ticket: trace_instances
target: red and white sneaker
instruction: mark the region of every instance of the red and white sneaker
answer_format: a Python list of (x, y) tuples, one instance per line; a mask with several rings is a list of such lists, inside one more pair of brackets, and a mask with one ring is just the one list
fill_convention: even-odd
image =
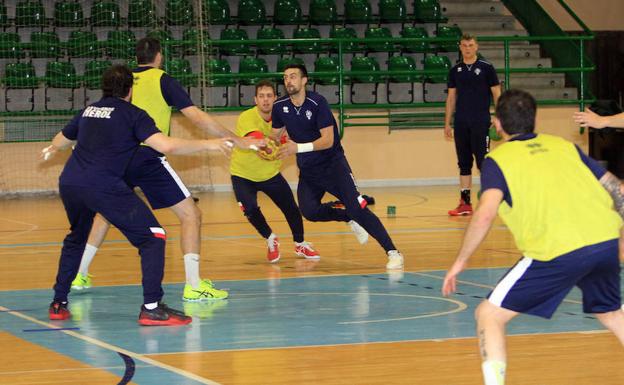
[(471, 204), (467, 204), (462, 200), (460, 200), (459, 205), (454, 209), (448, 211), (448, 215), (453, 216), (461, 216), (472, 215), (473, 211)]
[(71, 313), (68, 308), (67, 302), (64, 303), (60, 302), (52, 302), (49, 307), (49, 320), (66, 320), (71, 317)]
[(281, 256), (279, 250), (279, 240), (275, 234), (271, 234), (267, 240), (268, 247), (267, 258), (270, 263), (274, 263), (278, 262)]
[(303, 257), (307, 259), (313, 260), (317, 260), (321, 258), (317, 251), (313, 249), (311, 243), (305, 241), (300, 243), (295, 243), (295, 254), (298, 256)]

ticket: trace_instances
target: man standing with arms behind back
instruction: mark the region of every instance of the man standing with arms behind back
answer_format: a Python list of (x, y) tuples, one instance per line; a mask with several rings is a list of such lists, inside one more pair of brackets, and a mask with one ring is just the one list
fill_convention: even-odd
[[(488, 131), (491, 124), (489, 108), (492, 100), (495, 106), (500, 94), (500, 84), (494, 67), (489, 63), (478, 58), (478, 44), (475, 37), (468, 35), (462, 35), (459, 45), (462, 57), (462, 61), (450, 69), (448, 83), (448, 92), (445, 109), (445, 124), (444, 133), (446, 138), (454, 138), (460, 173), (460, 200), (458, 206), (447, 213), (452, 216), (468, 215), (472, 214), (472, 209), (470, 191), (472, 183), (472, 176), (473, 156), (479, 171), (483, 160), (489, 149), (489, 142)], [(455, 112), (453, 128), (450, 127)]]

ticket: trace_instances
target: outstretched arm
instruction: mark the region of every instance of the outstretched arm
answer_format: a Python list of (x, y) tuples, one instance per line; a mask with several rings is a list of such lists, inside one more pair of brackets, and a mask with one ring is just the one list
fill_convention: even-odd
[(53, 138), (51, 145), (41, 150), (41, 156), (44, 160), (47, 160), (55, 153), (60, 150), (64, 150), (72, 146), (75, 142), (65, 137), (61, 131)]
[(608, 127), (624, 128), (624, 113), (608, 116), (601, 116), (586, 108), (584, 112), (575, 112), (573, 116), (574, 121), (583, 127), (603, 128)]

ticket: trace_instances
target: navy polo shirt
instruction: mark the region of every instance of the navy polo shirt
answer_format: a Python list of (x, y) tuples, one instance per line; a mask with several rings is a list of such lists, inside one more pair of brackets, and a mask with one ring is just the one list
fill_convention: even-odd
[(143, 110), (120, 98), (106, 97), (89, 106), (76, 115), (65, 127), (62, 132), (67, 139), (78, 141), (58, 180), (61, 185), (81, 186), (103, 191), (130, 191), (123, 179), (127, 166), (140, 144), (153, 135), (160, 132), (151, 117)]
[[(492, 188), (501, 190), (504, 194), (503, 198), (510, 207), (512, 206), (512, 198), (506, 181), (501, 169), (496, 162), (496, 161), (488, 157), (483, 160), (481, 172), (481, 193)], [(607, 171), (595, 160), (586, 155), (579, 147), (575, 145), (580, 157), (583, 162), (591, 171), (597, 179), (600, 179)], [(534, 133), (526, 133), (528, 134), (519, 135), (509, 140), (511, 141), (520, 140), (520, 141), (532, 139), (538, 136)]]
[(489, 108), (492, 100), (490, 88), (500, 84), (494, 67), (489, 63), (483, 60), (477, 60), (474, 64), (468, 65), (462, 62), (452, 67), (449, 73), (447, 88), (455, 88), (457, 97), (455, 107), (455, 124), (468, 124), (472, 123), (483, 124), (489, 124), (490, 120)]
[(339, 156), (344, 156), (344, 151), (341, 145), (340, 140), (337, 123), (325, 98), (316, 92), (307, 91), (304, 103), (298, 107), (293, 104), (289, 96), (282, 97), (274, 102), (272, 113), (272, 127), (278, 129), (285, 126), (289, 137), (296, 143), (303, 143), (312, 142), (321, 137), (320, 130), (329, 126), (333, 126), (334, 136), (334, 142), (331, 148), (323, 150), (297, 154), (297, 163), (300, 169), (312, 168), (321, 165), (325, 164)]
[[(176, 79), (165, 73), (161, 76), (160, 81), (161, 91), (164, 98), (168, 105), (174, 107), (179, 111), (183, 109), (194, 105), (190, 97), (185, 89)], [(138, 73), (145, 71), (154, 67), (144, 66), (134, 68), (133, 72)]]

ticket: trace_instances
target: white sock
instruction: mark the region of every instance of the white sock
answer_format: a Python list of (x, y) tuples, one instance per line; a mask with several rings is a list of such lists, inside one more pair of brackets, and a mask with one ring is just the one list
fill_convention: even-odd
[(145, 308), (149, 310), (153, 310), (154, 309), (158, 306), (158, 302), (154, 302), (152, 303), (144, 304)]
[(199, 254), (192, 253), (184, 254), (184, 260), (186, 279), (186, 284), (190, 285), (194, 288), (198, 287), (201, 280), (199, 273)]
[(488, 360), (482, 363), (482, 369), (484, 380), (484, 385), (504, 385), (505, 379), (506, 363), (501, 361)]
[(88, 273), (89, 267), (98, 249), (98, 248), (89, 244), (86, 244), (85, 250), (84, 250), (81, 261), (79, 269), (79, 273), (85, 276), (89, 274)]

